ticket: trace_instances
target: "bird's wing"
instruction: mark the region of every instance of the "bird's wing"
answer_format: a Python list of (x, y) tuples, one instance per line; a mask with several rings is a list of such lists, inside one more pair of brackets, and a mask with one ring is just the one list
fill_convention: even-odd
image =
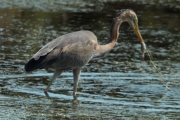
[(53, 50), (54, 48), (58, 47), (59, 49), (69, 45), (70, 47), (72, 44), (76, 44), (75, 43), (79, 45), (80, 46), (86, 45), (86, 42), (90, 40), (93, 40), (97, 42), (97, 38), (96, 37), (92, 32), (88, 31), (76, 31), (78, 32), (74, 32), (63, 35), (53, 40), (40, 49), (33, 57), (35, 60), (38, 60), (40, 56), (43, 56), (47, 54)]
[(82, 45), (80, 45), (76, 43), (69, 45), (65, 46), (62, 50), (60, 55), (58, 55), (57, 65), (61, 65), (59, 67), (63, 69), (71, 69), (81, 67), (85, 65), (93, 56), (95, 52), (95, 48), (96, 44), (94, 41), (88, 41)]
[(93, 51), (96, 47), (97, 43), (97, 39), (95, 35), (92, 32), (88, 31), (77, 31), (79, 32), (75, 32), (64, 35), (57, 38), (50, 42), (38, 51), (28, 62), (25, 66), (25, 69), (28, 73), (28, 71), (32, 71), (39, 68), (43, 68), (50, 65), (54, 64), (55, 65), (61, 65), (59, 64), (63, 65), (58, 67), (66, 68), (71, 67), (78, 65), (83, 65), (84, 63), (89, 61), (93, 54)]

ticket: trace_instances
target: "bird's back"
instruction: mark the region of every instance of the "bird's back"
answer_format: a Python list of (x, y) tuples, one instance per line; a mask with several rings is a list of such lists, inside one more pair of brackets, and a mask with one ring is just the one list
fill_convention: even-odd
[(78, 32), (74, 32), (63, 35), (53, 40), (47, 44), (42, 48), (26, 63), (25, 68), (26, 72), (28, 72), (32, 71), (36, 69), (39, 69), (51, 66), (52, 67), (53, 67), (56, 69), (72, 69), (75, 67), (80, 67), (86, 64), (93, 55), (95, 48), (96, 50), (97, 43), (97, 39), (96, 37), (92, 32), (88, 31), (76, 31)]

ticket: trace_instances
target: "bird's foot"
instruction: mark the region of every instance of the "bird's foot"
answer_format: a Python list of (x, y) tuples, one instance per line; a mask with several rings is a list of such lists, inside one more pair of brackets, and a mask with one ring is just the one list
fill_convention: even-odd
[(49, 99), (50, 98), (48, 92), (45, 90), (44, 92), (46, 97)]
[(76, 100), (72, 100), (72, 106), (73, 108), (77, 108), (80, 104), (80, 101)]
[(73, 94), (73, 100), (77, 100), (77, 96), (75, 92)]

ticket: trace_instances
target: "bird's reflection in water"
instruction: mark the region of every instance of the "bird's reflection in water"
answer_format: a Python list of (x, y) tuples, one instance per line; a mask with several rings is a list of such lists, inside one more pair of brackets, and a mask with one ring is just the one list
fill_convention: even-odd
[[(77, 98), (79, 97), (77, 96), (76, 95), (76, 99), (70, 100), (72, 104), (73, 105), (71, 106), (77, 108), (75, 107), (79, 106), (80, 102)], [(49, 99), (53, 101), (55, 100), (53, 100), (54, 98), (50, 96), (48, 92), (44, 92), (45, 96)], [(51, 94), (51, 93), (50, 92), (50, 94)], [(54, 95), (54, 97), (55, 97), (55, 96)]]
[[(72, 100), (73, 99), (68, 100), (60, 99), (56, 99), (50, 96), (49, 94), (52, 94), (50, 93), (44, 92), (45, 96), (51, 101), (51, 104), (49, 104), (49, 108), (52, 110), (55, 110), (55, 111), (52, 112), (56, 112), (56, 109), (57, 108), (61, 110), (63, 112), (67, 114), (68, 114), (69, 111), (77, 111), (81, 104), (81, 102), (80, 101), (76, 99), (75, 101), (74, 99)], [(65, 104), (62, 104), (63, 103)]]

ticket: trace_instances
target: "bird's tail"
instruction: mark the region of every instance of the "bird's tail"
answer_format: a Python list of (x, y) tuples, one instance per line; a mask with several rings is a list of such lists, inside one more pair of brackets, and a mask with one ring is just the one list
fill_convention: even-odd
[(37, 60), (36, 60), (33, 58), (30, 59), (25, 65), (25, 70), (26, 72), (30, 72), (37, 69), (41, 69), (45, 67), (44, 66), (48, 63), (44, 61), (44, 57), (46, 56), (42, 56)]

